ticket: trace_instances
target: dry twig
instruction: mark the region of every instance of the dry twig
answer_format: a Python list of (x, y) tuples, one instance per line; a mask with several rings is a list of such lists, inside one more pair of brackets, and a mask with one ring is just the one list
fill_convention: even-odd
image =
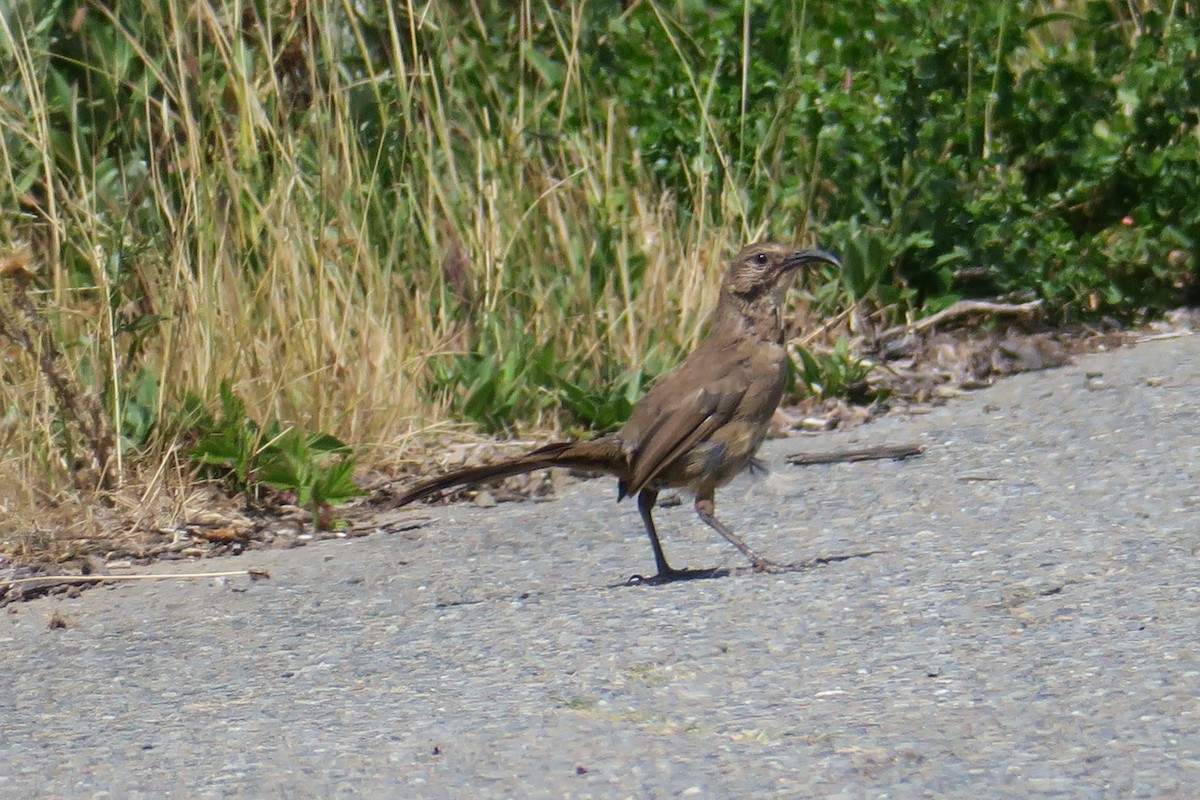
[(246, 576), (253, 580), (270, 579), (268, 571), (253, 568), (244, 570), (196, 573), (119, 575), (43, 575), (0, 582), (0, 588), (31, 584), (63, 584), (150, 580), (197, 579), (242, 576)]
[(973, 314), (996, 315), (1019, 315), (1030, 316), (1040, 313), (1042, 306), (1042, 300), (1036, 300), (1024, 303), (1013, 304), (979, 300), (962, 300), (945, 309), (911, 324), (900, 325), (887, 329), (878, 336), (878, 342), (887, 342), (904, 335), (920, 333), (950, 320)]
[(924, 452), (924, 446), (917, 444), (903, 444), (901, 445), (885, 445), (872, 447), (844, 449), (819, 453), (797, 453), (786, 456), (788, 463), (801, 466), (821, 464), (855, 462), (868, 460), (891, 459), (901, 460)]

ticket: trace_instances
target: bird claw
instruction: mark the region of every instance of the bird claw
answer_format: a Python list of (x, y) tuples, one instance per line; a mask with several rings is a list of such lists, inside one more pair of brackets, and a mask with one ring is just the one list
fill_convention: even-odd
[(662, 585), (679, 581), (713, 578), (728, 574), (728, 570), (712, 569), (670, 569), (649, 577), (638, 574), (632, 575), (625, 584), (631, 586), (638, 585)]

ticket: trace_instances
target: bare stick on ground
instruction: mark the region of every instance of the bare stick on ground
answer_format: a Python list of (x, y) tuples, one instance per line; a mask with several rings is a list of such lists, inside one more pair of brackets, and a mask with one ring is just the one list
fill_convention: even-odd
[(794, 465), (811, 465), (889, 459), (901, 460), (924, 453), (924, 446), (917, 444), (902, 444), (837, 450), (820, 453), (799, 453), (791, 454), (786, 457), (787, 462)]
[(962, 300), (934, 314), (910, 324), (894, 326), (881, 333), (877, 339), (882, 343), (905, 335), (923, 332), (953, 319), (974, 314), (989, 316), (1003, 315), (1032, 316), (1042, 313), (1042, 301), (1038, 300), (1017, 304), (1012, 304), (978, 300)]

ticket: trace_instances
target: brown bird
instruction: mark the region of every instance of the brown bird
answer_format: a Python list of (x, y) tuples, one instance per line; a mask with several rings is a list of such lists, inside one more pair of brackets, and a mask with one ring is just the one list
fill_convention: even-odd
[(805, 265), (822, 262), (841, 267), (837, 258), (827, 252), (772, 243), (746, 245), (726, 271), (705, 339), (677, 367), (660, 378), (636, 404), (627, 423), (617, 432), (591, 441), (555, 443), (502, 463), (463, 469), (418, 483), (398, 499), (401, 506), (459, 485), (479, 483), (550, 467), (571, 467), (602, 471), (618, 477), (618, 500), (637, 494), (639, 511), (654, 552), (658, 572), (652, 583), (711, 574), (707, 571), (676, 570), (667, 563), (651, 514), (660, 490), (671, 487), (689, 489), (695, 496), (694, 506), (699, 517), (745, 555), (760, 572), (779, 568), (756, 553), (715, 516), (714, 491), (753, 464), (784, 391), (789, 366), (780, 309), (792, 276)]

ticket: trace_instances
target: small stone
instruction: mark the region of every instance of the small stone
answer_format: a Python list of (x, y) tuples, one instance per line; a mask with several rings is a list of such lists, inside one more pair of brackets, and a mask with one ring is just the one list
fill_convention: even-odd
[(498, 504), (495, 498), (490, 492), (482, 491), (474, 497), (474, 502), (477, 507), (484, 508), (489, 508), (494, 507)]

